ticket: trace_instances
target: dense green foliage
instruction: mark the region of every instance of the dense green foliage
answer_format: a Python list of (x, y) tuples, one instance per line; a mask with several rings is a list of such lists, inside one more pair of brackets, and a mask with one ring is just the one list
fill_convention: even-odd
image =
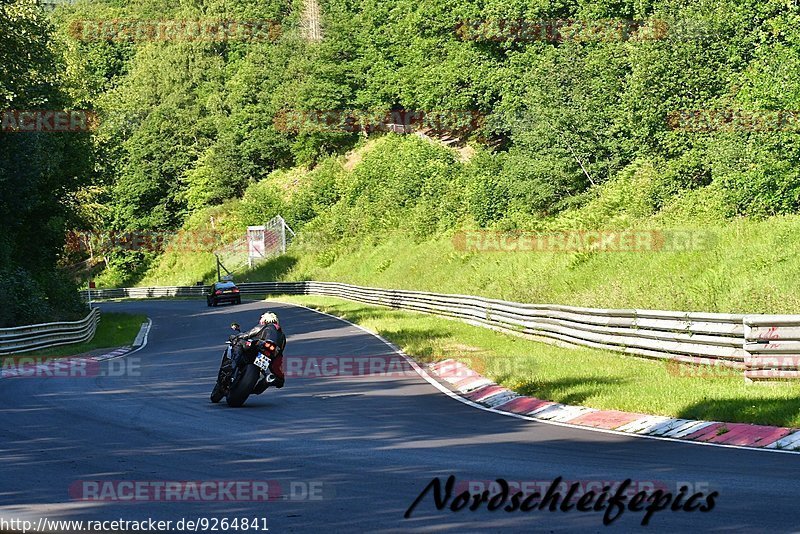
[[(117, 229), (178, 227), (188, 213), (242, 194), (249, 183), (258, 182), (274, 169), (318, 162), (323, 155), (351, 148), (358, 135), (312, 128), (299, 132), (276, 129), (275, 115), (291, 110), (400, 109), (429, 111), (474, 110), (487, 117), (476, 138), (498, 140), (502, 149), (485, 157), (468, 214), (481, 226), (506, 218), (516, 223), (549, 215), (585, 201), (587, 192), (632, 165), (651, 164), (664, 176), (661, 196), (652, 208), (657, 211), (664, 199), (685, 190), (712, 186), (723, 191), (726, 214), (764, 216), (797, 211), (796, 132), (704, 134), (670, 131), (665, 117), (672, 111), (697, 108), (796, 109), (799, 94), (797, 7), (783, 2), (733, 1), (579, 2), (361, 1), (330, 0), (322, 2), (324, 38), (319, 44), (303, 41), (297, 25), (301, 4), (189, 1), (170, 7), (154, 0), (140, 0), (121, 7), (115, 2), (80, 3), (57, 14), (63, 30), (74, 20), (127, 18), (271, 19), (281, 24), (282, 32), (273, 42), (186, 43), (97, 41), (71, 43), (69, 58), (83, 75), (80, 93), (102, 110), (105, 122), (100, 138), (105, 157), (102, 165), (112, 211), (108, 224)], [(650, 24), (625, 39), (614, 37), (561, 40), (465, 39), (456, 29), (462, 20), (646, 20)], [(666, 23), (666, 32), (652, 30)]]
[[(54, 271), (64, 246), (65, 231), (77, 223), (77, 191), (89, 182), (92, 162), (92, 151), (88, 133), (11, 131), (11, 124), (0, 133), (0, 262), (0, 326), (30, 323), (59, 317), (73, 318), (84, 312), (74, 284)], [(50, 42), (52, 28), (34, 0), (0, 2), (0, 111), (55, 110), (71, 109), (74, 102), (63, 88), (65, 84), (64, 63)]]
[[(49, 46), (31, 45), (33, 62), (51, 69), (41, 75), (69, 104), (98, 110), (101, 126), (86, 151), (46, 146), (48, 157), (65, 156), (58, 173), (80, 178), (59, 180), (81, 190), (73, 227), (102, 231), (160, 231), (203, 227), (213, 215), (217, 226), (233, 232), (281, 213), (314, 249), (318, 261), (328, 265), (352, 249), (352, 241), (378, 241), (389, 232), (403, 231), (416, 243), (437, 238), (456, 228), (536, 229), (630, 225), (645, 219), (715, 225), (742, 216), (756, 219), (795, 214), (800, 207), (797, 130), (692, 132), (671, 129), (668, 116), (686, 109), (789, 110), (800, 109), (800, 7), (778, 0), (541, 1), (537, 0), (321, 0), (323, 40), (305, 40), (301, 22), (303, 2), (225, 0), (131, 1), (104, 0), (63, 5), (51, 16), (55, 29)], [(471, 146), (461, 154), (420, 139), (394, 139), (366, 149), (360, 133), (308, 125), (295, 130), (281, 127), (287, 112), (402, 109), (432, 113), (468, 110), (482, 115), (478, 130), (460, 134)], [(79, 21), (129, 20), (271, 20), (281, 29), (262, 41), (83, 40), (74, 29)], [(502, 21), (595, 21), (631, 19), (646, 23), (624, 36), (613, 31), (559, 40), (514, 39)], [(96, 250), (107, 261), (106, 280), (117, 284), (139, 281), (158, 256), (150, 251)], [(0, 97), (8, 99), (35, 69), (10, 69)], [(486, 21), (487, 39), (464, 32), (463, 21)], [(94, 157), (89, 188), (79, 184), (89, 174), (71, 169)], [(16, 106), (38, 104), (31, 89)], [(24, 56), (18, 50), (8, 49), (12, 66)], [(343, 162), (340, 155), (355, 149), (356, 158)], [(47, 205), (48, 218), (66, 212)], [(32, 243), (21, 229), (19, 243)], [(38, 13), (39, 32), (48, 32)]]

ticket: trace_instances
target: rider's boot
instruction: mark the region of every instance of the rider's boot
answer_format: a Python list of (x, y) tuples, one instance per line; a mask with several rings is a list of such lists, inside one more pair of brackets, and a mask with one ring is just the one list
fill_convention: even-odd
[(275, 377), (275, 380), (270, 384), (279, 389), (283, 387), (285, 383), (285, 376), (283, 370), (283, 354), (281, 353), (273, 358), (270, 365), (270, 369)]

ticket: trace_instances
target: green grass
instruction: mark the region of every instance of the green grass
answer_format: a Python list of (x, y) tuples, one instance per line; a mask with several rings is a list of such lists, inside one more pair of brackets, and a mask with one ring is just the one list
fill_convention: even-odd
[[(261, 264), (255, 270), (236, 272), (237, 282), (276, 280), (325, 280), (380, 287), (478, 295), (532, 303), (570, 304), (577, 306), (741, 313), (798, 313), (800, 306), (800, 216), (785, 216), (762, 221), (738, 220), (709, 229), (714, 237), (707, 248), (691, 252), (612, 252), (598, 253), (518, 252), (468, 252), (455, 249), (451, 236), (443, 235), (418, 242), (405, 232), (390, 233), (379, 238), (343, 241), (332, 246), (321, 247), (310, 237), (289, 250), (289, 254)], [(215, 280), (214, 259), (209, 253), (165, 254), (138, 285), (192, 285), (199, 280)]]
[(215, 256), (209, 252), (168, 252), (160, 256), (154, 265), (136, 285), (143, 287), (170, 286), (193, 286), (199, 281), (209, 284), (217, 281)]
[(800, 383), (745, 384), (742, 375), (734, 371), (706, 377), (691, 373), (691, 368), (676, 373), (676, 367), (667, 363), (586, 348), (569, 349), (536, 342), (443, 318), (364, 305), (333, 298), (286, 296), (274, 300), (301, 304), (342, 317), (384, 336), (420, 362), (432, 362), (452, 358), (463, 362), (491, 379), (522, 394), (569, 404), (694, 419), (800, 427)]
[(448, 235), (416, 243), (408, 234), (398, 232), (375, 240), (352, 241), (327, 253), (311, 242), (289, 251), (293, 258), (291, 269), (277, 275), (286, 280), (308, 279), (337, 281), (370, 286), (477, 295), (531, 303), (563, 304), (592, 307), (635, 308), (738, 313), (799, 313), (800, 299), (800, 216), (786, 216), (763, 221), (736, 221), (710, 229), (714, 238), (707, 248), (691, 252), (611, 252), (599, 253), (519, 252), (469, 252), (457, 250)]
[(147, 316), (119, 313), (102, 313), (100, 322), (94, 337), (90, 342), (67, 345), (21, 354), (22, 357), (57, 357), (72, 356), (92, 351), (97, 349), (114, 348), (129, 345), (134, 341), (143, 323), (147, 322)]

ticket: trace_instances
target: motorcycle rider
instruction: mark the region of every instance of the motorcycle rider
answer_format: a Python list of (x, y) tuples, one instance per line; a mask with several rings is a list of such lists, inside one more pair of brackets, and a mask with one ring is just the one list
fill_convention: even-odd
[[(275, 377), (274, 386), (280, 389), (285, 385), (285, 378), (283, 370), (283, 353), (286, 343), (286, 337), (279, 324), (277, 314), (268, 311), (262, 314), (257, 325), (247, 332), (232, 336), (232, 359), (225, 358), (221, 365), (218, 382), (225, 390), (229, 386), (233, 371), (248, 351), (257, 351), (265, 345), (274, 347), (270, 356), (270, 370)], [(248, 349), (244, 344), (249, 340), (253, 342)], [(238, 325), (231, 325), (238, 331)]]

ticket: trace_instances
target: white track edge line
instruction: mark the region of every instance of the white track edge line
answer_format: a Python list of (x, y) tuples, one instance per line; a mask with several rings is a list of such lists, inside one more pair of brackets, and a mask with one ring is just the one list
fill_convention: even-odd
[(106, 358), (100, 361), (108, 361), (129, 356), (143, 349), (147, 346), (148, 342), (149, 333), (152, 326), (152, 319), (148, 317), (146, 327), (144, 323), (140, 329), (140, 334), (144, 329), (144, 336), (142, 342), (140, 346), (132, 350), (111, 358)]

